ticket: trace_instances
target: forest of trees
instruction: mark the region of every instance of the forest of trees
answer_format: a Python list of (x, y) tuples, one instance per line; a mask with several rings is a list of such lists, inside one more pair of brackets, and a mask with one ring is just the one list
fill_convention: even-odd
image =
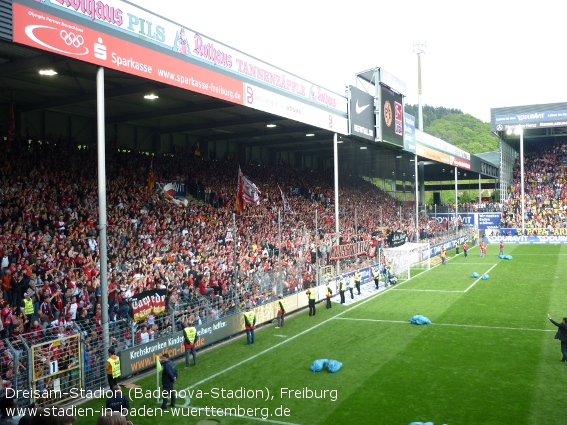
[[(468, 114), (464, 114), (461, 110), (442, 107), (435, 107), (428, 105), (423, 105), (423, 127), (425, 132), (431, 135), (439, 138), (472, 154), (498, 150), (498, 139), (490, 130), (490, 124), (482, 121)], [(417, 105), (405, 104), (405, 112), (414, 116), (416, 120), (416, 129), (418, 126), (418, 109)]]

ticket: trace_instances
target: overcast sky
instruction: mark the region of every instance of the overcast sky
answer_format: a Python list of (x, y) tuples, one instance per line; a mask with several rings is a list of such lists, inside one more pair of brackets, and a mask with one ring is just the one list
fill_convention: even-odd
[(423, 104), (457, 108), (486, 122), (490, 120), (490, 107), (496, 107), (560, 102), (567, 102), (567, 87), (565, 65), (567, 53), (564, 46), (567, 0), (540, 0), (535, 2), (522, 0), (479, 0), (466, 2), (434, 0), (360, 1), (289, 0), (281, 2), (270, 0), (215, 0), (211, 1), (179, 0), (137, 0), (133, 3), (193, 30), (330, 90), (344, 95), (344, 86), (355, 83), (354, 73), (381, 66), (407, 84), (406, 103), (417, 103), (417, 57), (413, 52), (413, 43), (418, 40), (427, 42), (426, 52), (422, 57)]

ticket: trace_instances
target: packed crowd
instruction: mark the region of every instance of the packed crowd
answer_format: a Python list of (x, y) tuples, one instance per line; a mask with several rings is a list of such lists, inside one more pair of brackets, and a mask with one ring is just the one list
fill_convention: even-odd
[[(482, 202), (466, 202), (458, 203), (457, 207), (459, 212), (473, 213), (478, 212), (498, 212), (502, 211), (503, 204), (499, 202), (489, 202), (486, 201)], [(455, 203), (443, 203), (439, 206), (429, 205), (428, 207), (430, 215), (434, 211), (438, 213), (448, 213), (455, 212)]]
[[(328, 251), (338, 238), (344, 243), (371, 239), (377, 247), (386, 243), (386, 230), (407, 233), (409, 240), (424, 232), (430, 236), (445, 230), (440, 223), (420, 216), (419, 228), (415, 228), (413, 210), (359, 177), (345, 177), (340, 180), (340, 235), (335, 234), (333, 179), (332, 172), (293, 169), (283, 162), (277, 165), (242, 164), (242, 170), (258, 187), (262, 197), (259, 205), (248, 205), (233, 227), (234, 198), (239, 163), (234, 160), (207, 160), (181, 149), (173, 156), (107, 152), (107, 220), (108, 294), (101, 294), (98, 228), (98, 202), (96, 149), (80, 149), (71, 141), (60, 140), (55, 143), (32, 143), (24, 148), (14, 146), (2, 156), (0, 171), (0, 238), (2, 299), (0, 303), (2, 335), (17, 344), (21, 335), (26, 338), (41, 330), (48, 340), (55, 340), (60, 333), (81, 332), (85, 339), (85, 358), (90, 366), (87, 372), (94, 371), (101, 359), (101, 296), (108, 296), (112, 343), (122, 348), (146, 342), (180, 328), (187, 321), (200, 324), (276, 299), (277, 294), (298, 291), (316, 279), (313, 251), (320, 267), (328, 264)], [(205, 202), (191, 202), (186, 209), (167, 202), (157, 190), (148, 191), (148, 178), (152, 170), (156, 181), (184, 180), (195, 186)], [(150, 316), (144, 322), (133, 323), (131, 297), (144, 291), (158, 288), (167, 290), (166, 314), (158, 318)], [(9, 350), (4, 350), (0, 372), (7, 386), (19, 368)], [(290, 210), (283, 212), (282, 192), (288, 201)], [(278, 224), (278, 209), (282, 215)]]
[[(524, 177), (525, 209), (524, 224), (528, 234), (532, 233), (528, 229), (543, 228), (567, 228), (567, 174), (565, 170), (564, 160), (567, 156), (567, 145), (557, 141), (552, 143), (544, 143), (527, 147), (524, 156)], [(503, 210), (501, 228), (521, 228), (522, 221), (521, 208), (521, 174), (519, 158), (514, 167), (514, 181), (510, 189), (510, 200)]]

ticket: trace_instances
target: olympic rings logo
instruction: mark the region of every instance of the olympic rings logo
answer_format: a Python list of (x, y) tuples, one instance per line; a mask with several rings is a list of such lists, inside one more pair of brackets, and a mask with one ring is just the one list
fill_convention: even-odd
[[(46, 49), (67, 55), (80, 56), (84, 56), (89, 53), (89, 49), (84, 45), (85, 41), (83, 35), (75, 35), (74, 33), (49, 26), (41, 25), (29, 25), (25, 28), (25, 32), (29, 39)], [(68, 51), (54, 46), (49, 42), (43, 41), (47, 36), (49, 41), (51, 38), (50, 33), (54, 35), (59, 32), (61, 38), (68, 47), (75, 46)]]
[(66, 30), (60, 30), (60, 35), (63, 40), (66, 44), (66, 45), (70, 46), (72, 45), (77, 48), (84, 44), (84, 39), (82, 35), (78, 35), (78, 36), (71, 32), (68, 33)]

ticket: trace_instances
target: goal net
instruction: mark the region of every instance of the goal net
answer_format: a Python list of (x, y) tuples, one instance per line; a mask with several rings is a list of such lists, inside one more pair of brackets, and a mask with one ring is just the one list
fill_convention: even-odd
[(411, 243), (409, 242), (399, 247), (393, 248), (385, 248), (381, 250), (381, 258), (385, 267), (387, 267), (390, 273), (396, 276), (399, 282), (405, 281), (421, 273), (430, 269), (430, 249), (429, 244), (423, 243)]

